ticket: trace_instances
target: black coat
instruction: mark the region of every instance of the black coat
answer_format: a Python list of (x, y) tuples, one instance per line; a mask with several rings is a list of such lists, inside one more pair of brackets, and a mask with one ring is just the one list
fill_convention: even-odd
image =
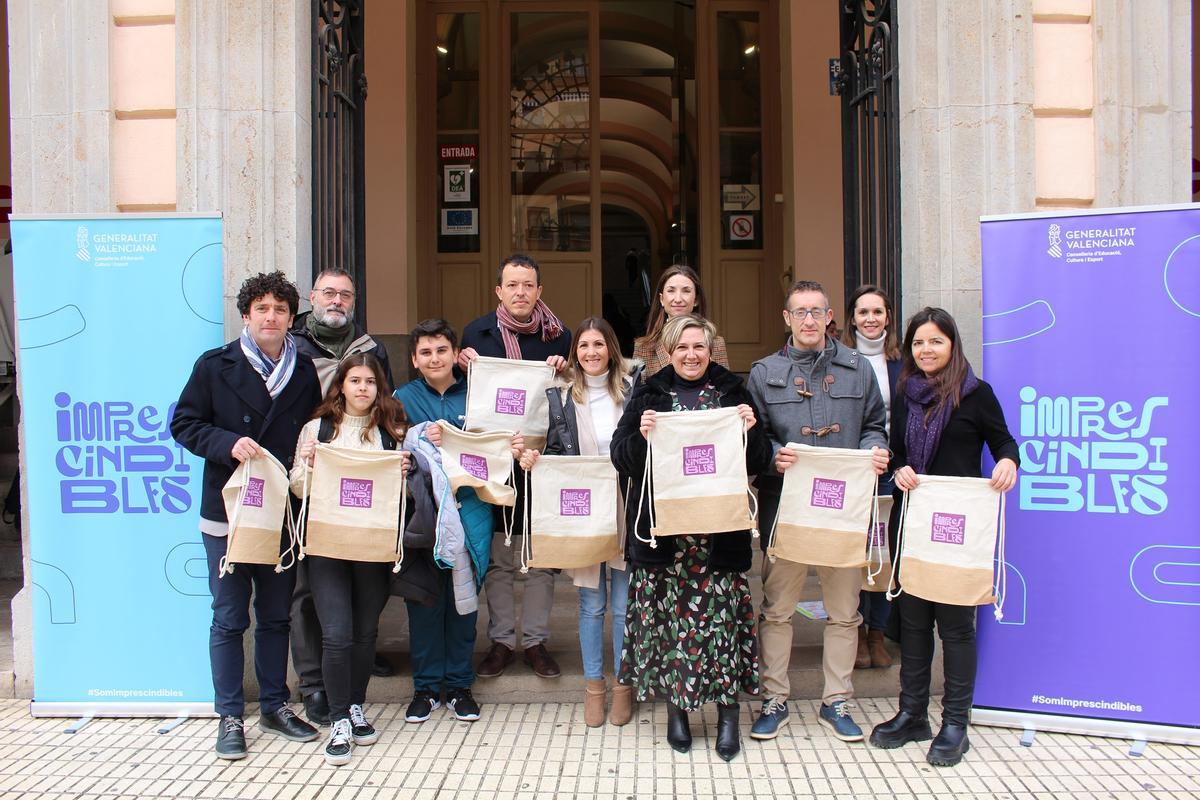
[[(925, 474), (964, 477), (982, 477), (982, 451), (985, 443), (995, 462), (1008, 457), (1020, 466), (1019, 447), (1007, 427), (1001, 406), (989, 384), (980, 380), (977, 389), (964, 397), (950, 416)], [(890, 426), (890, 440), (891, 460), (888, 469), (893, 472), (908, 464), (906, 432), (909, 409), (907, 398), (902, 391), (893, 395)], [(898, 487), (893, 490), (893, 506), (889, 522), (890, 545), (894, 554), (903, 493)]]
[[(639, 526), (638, 532), (644, 539), (649, 537), (649, 496), (643, 497), (639, 522), (638, 503), (634, 498), (640, 493), (647, 449), (646, 442), (639, 429), (642, 414), (644, 410), (670, 411), (672, 407), (671, 390), (676, 380), (674, 368), (668, 365), (636, 388), (626, 407), (610, 444), (611, 459), (623, 479), (632, 479), (632, 495), (626, 507), (627, 521), (626, 556), (633, 565), (643, 567), (669, 565), (674, 557), (674, 547), (652, 548), (632, 534), (636, 521)], [(752, 533), (748, 530), (714, 534), (709, 564), (715, 570), (744, 572), (752, 566)], [(719, 406), (727, 408), (745, 404), (753, 406), (752, 399), (741, 378), (713, 361), (706, 376), (717, 392)], [(748, 430), (746, 464), (749, 475), (757, 474), (769, 466), (773, 451), (760, 423)]]
[(238, 339), (201, 355), (181, 393), (170, 427), (173, 437), (183, 448), (205, 460), (200, 515), (209, 521), (228, 522), (221, 492), (237, 466), (231, 452), (235, 442), (248, 435), (278, 459), (286, 470), (290, 470), (300, 431), (321, 399), (316, 370), (311, 361), (298, 355), (293, 375), (278, 397), (272, 400), (260, 375), (245, 358)]
[[(479, 355), (504, 359), (506, 355), (502, 337), (498, 324), (496, 312), (492, 311), (468, 324), (463, 332), (461, 344), (462, 349), (474, 348)], [(523, 360), (544, 361), (551, 356), (558, 355), (567, 358), (570, 352), (572, 333), (565, 328), (559, 337), (549, 342), (542, 342), (540, 333), (518, 335)], [(504, 514), (511, 514), (513, 535), (524, 535), (524, 483), (520, 478), (520, 467), (514, 463), (514, 473), (518, 478), (516, 482), (516, 501), (510, 512), (505, 512), (505, 506), (493, 506), (494, 530), (499, 531), (505, 529)]]

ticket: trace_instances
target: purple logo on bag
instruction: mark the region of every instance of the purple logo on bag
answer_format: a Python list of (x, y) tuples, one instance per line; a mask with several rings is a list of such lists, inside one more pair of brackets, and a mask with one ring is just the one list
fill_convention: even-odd
[(373, 480), (363, 479), (341, 478), (340, 503), (341, 507), (362, 508), (370, 508), (372, 504)]
[(521, 389), (499, 388), (496, 395), (495, 409), (496, 413), (518, 416), (523, 416), (525, 412), (526, 391)]
[(591, 494), (590, 489), (560, 489), (560, 512), (562, 516), (590, 516), (590, 504)]
[(965, 515), (947, 514), (935, 512), (932, 517), (932, 530), (931, 541), (962, 545), (965, 537)]
[(841, 510), (844, 505), (846, 482), (838, 480), (815, 477), (813, 483), (811, 506), (817, 507)]
[(882, 522), (877, 522), (869, 536), (868, 547), (883, 547), (886, 543), (886, 523)]
[(704, 445), (685, 446), (683, 450), (683, 472), (684, 476), (711, 474), (716, 474), (715, 451), (715, 446), (711, 444)]
[(485, 481), (489, 479), (489, 475), (486, 457), (466, 453), (460, 454), (460, 466), (467, 472), (475, 477)]
[(250, 477), (247, 482), (245, 495), (243, 502), (243, 506), (263, 507), (264, 498), (263, 497), (265, 483), (263, 479)]

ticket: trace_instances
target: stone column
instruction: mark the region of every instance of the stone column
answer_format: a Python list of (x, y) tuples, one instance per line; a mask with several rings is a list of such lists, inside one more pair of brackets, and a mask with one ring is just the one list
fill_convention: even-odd
[(249, 274), (280, 269), (299, 285), (304, 298), (311, 284), (311, 4), (305, 0), (176, 0), (178, 209), (182, 211), (221, 211), (224, 216), (224, 261), (227, 339), (242, 329), (234, 303), (239, 286)]
[(1192, 4), (1189, 0), (1095, 0), (1093, 14), (1096, 37), (1095, 81), (1098, 93), (1095, 112), (1097, 161), (1096, 205), (1102, 207), (1191, 202), (1191, 90), (1192, 68), (1191, 16)]
[(978, 367), (982, 348), (979, 216), (1032, 210), (1034, 206), (1034, 144), (1031, 0), (999, 0), (983, 3), (964, 3), (951, 0), (920, 0), (898, 4), (900, 88), (903, 308), (906, 315), (926, 305), (940, 305), (953, 313), (962, 327), (968, 356)]

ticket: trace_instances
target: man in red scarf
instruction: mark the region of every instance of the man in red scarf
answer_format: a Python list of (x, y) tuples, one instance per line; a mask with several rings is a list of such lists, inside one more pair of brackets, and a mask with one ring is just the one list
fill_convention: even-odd
[[(539, 265), (529, 256), (514, 254), (503, 261), (498, 271), (495, 291), (499, 302), (496, 310), (472, 322), (464, 330), (458, 365), (463, 369), (477, 356), (545, 361), (559, 371), (565, 366), (571, 343), (571, 333), (540, 298), (543, 290)], [(516, 647), (516, 620), (514, 582), (517, 569), (513, 556), (520, 544), (505, 547), (503, 535), (493, 536), (491, 562), (484, 584), (489, 617), (488, 630), (491, 647), (476, 669), (480, 677), (498, 677), (514, 659)], [(561, 674), (559, 667), (545, 647), (553, 598), (554, 571), (532, 568), (526, 574), (521, 623), (521, 642), (525, 660), (539, 677), (552, 678)], [(513, 536), (524, 535), (524, 494), (519, 481), (516, 504), (513, 510)], [(503, 509), (497, 505), (494, 509), (494, 531), (503, 531)]]

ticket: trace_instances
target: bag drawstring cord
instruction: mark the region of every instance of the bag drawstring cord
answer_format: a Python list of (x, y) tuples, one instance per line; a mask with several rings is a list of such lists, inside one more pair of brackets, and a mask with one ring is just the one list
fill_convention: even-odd
[[(653, 490), (650, 480), (652, 457), (652, 440), (653, 428), (646, 435), (646, 454), (638, 504), (638, 510), (635, 517), (634, 534), (637, 541), (649, 544), (652, 549), (657, 548), (657, 542), (654, 533), (655, 522), (653, 504)], [(649, 538), (643, 539), (640, 535), (640, 522), (643, 504), (647, 502), (647, 490), (650, 486), (650, 495), (647, 510), (650, 528)]]
[[(895, 599), (903, 591), (901, 586), (896, 581), (899, 563), (903, 552), (903, 540), (905, 529), (905, 523), (909, 494), (906, 489), (903, 494), (897, 538), (897, 546), (892, 558), (892, 570), (885, 596), (890, 601)], [(895, 592), (891, 591), (894, 583), (896, 587)]]
[(530, 539), (531, 513), (530, 476), (531, 470), (522, 469), (524, 494), (525, 501), (522, 511), (522, 517), (524, 524), (524, 536), (520, 546), (520, 572), (526, 575), (529, 571), (529, 562), (532, 558)]
[(298, 556), (298, 560), (304, 560), (306, 555), (305, 550), (305, 541), (307, 530), (307, 508), (309, 499), (310, 485), (310, 475), (312, 468), (306, 463), (304, 463), (304, 473), (302, 485), (302, 501), (299, 513), (300, 518), (297, 528)]
[[(746, 490), (749, 500), (749, 504), (752, 509), (750, 513), (750, 517), (752, 524), (752, 538), (756, 539), (760, 537), (760, 532), (758, 524), (758, 516), (759, 508), (757, 498), (751, 489), (749, 472), (747, 470), (746, 483)], [(749, 423), (744, 421), (742, 433), (743, 457), (744, 464), (748, 456), (748, 431), (750, 427)]]
[(879, 518), (879, 478), (877, 475), (875, 490), (873, 494), (872, 516), (869, 528), (868, 549), (873, 545), (878, 558), (878, 569), (872, 570), (871, 565), (870, 553), (868, 553), (867, 582), (870, 587), (875, 585), (875, 578), (883, 571), (883, 554), (882, 537), (878, 536)]
[[(407, 470), (402, 470), (400, 489), (401, 500), (396, 553), (397, 557), (392, 570), (394, 574), (400, 572), (404, 556), (404, 546), (403, 542), (407, 507)], [(415, 453), (409, 453), (409, 459), (410, 465), (416, 457)]]
[(997, 584), (996, 600), (993, 614), (997, 621), (1003, 620), (1003, 607), (1007, 593), (1007, 566), (1005, 558), (1006, 529), (1005, 525), (1006, 493), (1001, 493), (999, 508), (998, 543), (998, 558), (999, 562), (998, 569), (999, 573)]
[[(511, 547), (513, 532), (513, 527), (515, 523), (515, 501), (514, 507), (510, 512), (506, 506), (501, 506), (501, 512), (505, 527), (505, 547)], [(512, 464), (510, 463), (508, 476), (505, 481), (505, 485), (511, 485), (515, 494), (516, 487), (516, 483)]]
[(247, 461), (243, 484), (239, 491), (236, 505), (234, 509), (233, 518), (229, 521), (226, 552), (219, 561), (218, 576), (221, 577), (233, 571), (233, 565), (228, 562), (228, 553), (232, 547), (234, 535), (240, 520), (241, 512), (250, 481), (250, 461)]

